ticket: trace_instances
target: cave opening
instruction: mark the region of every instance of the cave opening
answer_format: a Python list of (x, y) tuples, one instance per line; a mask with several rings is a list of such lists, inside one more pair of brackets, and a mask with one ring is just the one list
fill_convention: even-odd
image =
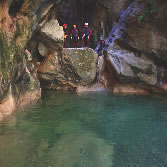
[(90, 44), (89, 46), (94, 49), (95, 49), (99, 40), (100, 36), (103, 36), (104, 39), (109, 33), (108, 28), (109, 30), (108, 26), (112, 26), (108, 24), (108, 16), (107, 9), (103, 6), (96, 0), (65, 0), (67, 1), (63, 1), (57, 5), (55, 5), (56, 17), (60, 25), (63, 26), (63, 24), (67, 24), (68, 26), (68, 30), (69, 34), (71, 34), (73, 27), (74, 24), (77, 25), (77, 28), (79, 32), (79, 36), (81, 40), (82, 34), (82, 32), (84, 27), (84, 23), (89, 23), (89, 26), (92, 32), (90, 40)]
[(9, 7), (9, 13), (10, 15), (15, 17), (16, 15), (20, 10), (24, 2), (24, 0), (16, 0), (12, 1), (12, 2)]

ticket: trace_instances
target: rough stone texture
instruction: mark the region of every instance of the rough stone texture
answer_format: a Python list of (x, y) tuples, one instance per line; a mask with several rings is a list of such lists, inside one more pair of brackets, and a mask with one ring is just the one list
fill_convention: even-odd
[(77, 48), (79, 49), (64, 49), (63, 53), (61, 52), (56, 52), (53, 54), (49, 54), (45, 60), (41, 63), (38, 69), (39, 75), (42, 85), (43, 88), (46, 88), (59, 90), (74, 89), (81, 85), (87, 85), (91, 84), (94, 80), (96, 76), (96, 68), (97, 54), (91, 49), (81, 49)]
[(48, 51), (48, 49), (41, 43), (40, 42), (38, 48), (40, 55), (41, 55), (45, 57), (47, 55)]
[[(13, 5), (14, 1), (10, 1), (8, 4), (8, 0), (2, 0), (0, 3), (0, 105), (1, 119), (13, 112), (19, 107), (24, 104), (30, 103), (29, 96), (25, 96), (29, 91), (33, 95), (31, 100), (34, 100), (40, 97), (40, 93), (41, 93), (38, 79), (36, 73), (36, 68), (32, 65), (31, 61), (32, 57), (28, 50), (25, 51), (26, 46), (27, 42), (31, 37), (33, 20), (31, 16), (24, 13), (28, 10), (26, 5), (29, 1), (25, 1), (21, 7), (17, 9), (11, 9), (11, 5)], [(19, 103), (20, 99), (23, 99), (22, 102)]]
[[(119, 22), (114, 25), (110, 34), (106, 40), (106, 47), (107, 55), (106, 59), (116, 71), (115, 72), (118, 77), (119, 84), (129, 84), (129, 88), (132, 83), (136, 84), (132, 86), (137, 90), (144, 82), (145, 86), (142, 86), (143, 90), (147, 90), (148, 92), (161, 93), (166, 93), (167, 78), (166, 80), (167, 72), (167, 35), (166, 30), (167, 28), (165, 11), (167, 10), (167, 4), (163, 1), (156, 1), (156, 5), (159, 10), (153, 14), (151, 13), (143, 17), (143, 20), (139, 24), (139, 18), (141, 18), (146, 10), (151, 11), (149, 7), (148, 1), (143, 2), (138, 1), (134, 1), (130, 6), (130, 7), (123, 11), (120, 17)], [(128, 89), (124, 90), (127, 91)]]
[(39, 35), (38, 37), (38, 41), (37, 41), (39, 44), (38, 48), (39, 54), (40, 54), (44, 57), (46, 57), (37, 65), (38, 71), (38, 75), (41, 82), (42, 89), (70, 90), (75, 90), (78, 86), (87, 85), (91, 84), (95, 79), (96, 75), (96, 67), (97, 55), (92, 49), (88, 48), (81, 48), (73, 49), (71, 48), (67, 49), (63, 49), (63, 45), (64, 35), (63, 28), (58, 24), (57, 20), (53, 18), (47, 22), (43, 24), (43, 25), (37, 34)]
[(97, 55), (92, 49), (88, 48), (89, 49), (85, 48), (81, 49), (64, 49), (65, 59), (69, 60), (70, 63), (68, 64), (71, 65), (76, 71), (77, 75), (81, 77), (81, 81), (80, 79), (81, 84), (85, 84), (85, 85), (89, 84), (93, 82), (96, 76), (96, 67)]
[(108, 55), (117, 71), (121, 83), (129, 81), (134, 82), (138, 82), (142, 81), (150, 85), (156, 85), (157, 81), (157, 70), (155, 64), (154, 66), (154, 62), (149, 59), (144, 55), (140, 57), (138, 57), (132, 52), (121, 49), (119, 46), (114, 45), (114, 46), (108, 48)]
[[(52, 18), (50, 23), (48, 17), (53, 9), (53, 6), (61, 2), (61, 0), (54, 0), (54, 2), (51, 0), (25, 0), (21, 1), (11, 0), (1, 0), (0, 3), (0, 120), (2, 120), (5, 116), (14, 111), (19, 107), (27, 104), (39, 98), (40, 98), (41, 91), (39, 81), (37, 77), (37, 70), (32, 63), (32, 58), (34, 62), (34, 57), (30, 56), (35, 53), (29, 51), (36, 51), (36, 48), (38, 48), (38, 42), (31, 43), (31, 49), (24, 51), (28, 47), (27, 44), (30, 39), (32, 35), (33, 31), (38, 32), (38, 29), (42, 29), (43, 33), (40, 34), (44, 36), (46, 42), (48, 38), (53, 37), (53, 39), (50, 44), (46, 46), (48, 48), (53, 47), (58, 50), (62, 49), (63, 40), (63, 36), (62, 27), (57, 27), (58, 29), (54, 29), (55, 24), (58, 24), (56, 20), (52, 20)], [(58, 37), (61, 42), (59, 40), (58, 45), (54, 40)], [(57, 32), (60, 28), (62, 32)], [(53, 32), (56, 36), (52, 36)], [(50, 29), (47, 29), (49, 25)], [(55, 32), (56, 30), (57, 34)]]
[(63, 27), (61, 26), (59, 26), (57, 19), (52, 19), (50, 20), (49, 20), (45, 23), (43, 25), (38, 31), (38, 32), (34, 35), (38, 37), (36, 39), (39, 44), (39, 45), (38, 49), (42, 56), (44, 56), (45, 53), (46, 55), (47, 50), (54, 50), (59, 51), (63, 49), (64, 38), (64, 34)]
[(63, 43), (64, 38), (64, 34), (63, 27), (59, 26), (59, 24), (57, 20), (55, 19), (53, 19), (51, 20), (44, 25), (41, 30), (41, 34), (45, 36), (47, 36), (47, 38), (51, 39), (57, 42)]

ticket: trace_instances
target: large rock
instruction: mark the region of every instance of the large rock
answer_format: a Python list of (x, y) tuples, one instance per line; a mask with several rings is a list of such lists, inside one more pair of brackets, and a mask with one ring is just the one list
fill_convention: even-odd
[(64, 38), (64, 34), (63, 27), (61, 26), (59, 26), (59, 24), (57, 20), (55, 19), (53, 19), (51, 20), (44, 25), (44, 27), (42, 27), (41, 32), (43, 34), (49, 38), (55, 41), (62, 42), (63, 42)]
[(118, 72), (120, 82), (141, 82), (141, 81), (146, 83), (147, 84), (152, 85), (156, 85), (157, 81), (157, 70), (155, 65), (153, 61), (147, 58), (146, 56), (142, 55), (141, 57), (137, 57), (134, 53), (123, 49), (116, 45), (114, 45), (108, 48), (108, 54), (109, 58), (117, 71), (117, 74)]
[(97, 55), (93, 50), (89, 48), (85, 48), (81, 49), (77, 48), (79, 49), (64, 49), (65, 59), (69, 60), (69, 65), (73, 66), (73, 67), (76, 71), (77, 75), (81, 77), (81, 81), (80, 79), (81, 84), (89, 84), (93, 82), (96, 76), (96, 67)]
[(45, 23), (43, 27), (41, 29), (40, 33), (40, 37), (39, 37), (42, 42), (43, 40), (44, 45), (48, 48), (51, 48), (55, 50), (61, 50), (63, 48), (64, 34), (63, 27), (58, 25), (60, 24), (58, 22), (56, 19), (54, 19), (50, 20), (51, 21)]
[(96, 76), (96, 68), (97, 54), (91, 49), (87, 48), (81, 49), (83, 48), (80, 48), (76, 49), (64, 49), (63, 53), (61, 52), (56, 52), (52, 54), (49, 54), (46, 59), (42, 62), (38, 69), (41, 82), (43, 87), (45, 88), (58, 89), (56, 90), (62, 89), (60, 90), (69, 89), (74, 89), (82, 85), (87, 85), (91, 84), (94, 80)]
[[(143, 88), (149, 90), (147, 91), (164, 93), (167, 91), (166, 87), (167, 83), (166, 75), (167, 77), (167, 34), (165, 30), (167, 29), (167, 25), (165, 21), (167, 17), (166, 14), (167, 4), (162, 1), (154, 1), (155, 5), (154, 7), (159, 8), (158, 12), (152, 13), (151, 8), (152, 10), (153, 6), (150, 7), (149, 1), (139, 1), (135, 0), (130, 6), (130, 7), (123, 11), (120, 17), (119, 22), (114, 25), (111, 33), (106, 40), (106, 49), (105, 47), (107, 57), (106, 59), (111, 65), (113, 67), (118, 79), (117, 82), (120, 84), (136, 84), (134, 87), (137, 89), (142, 85)], [(148, 14), (144, 16), (145, 10), (148, 10)], [(140, 20), (142, 17), (142, 21)]]
[(40, 79), (42, 88), (50, 89), (63, 90), (75, 89), (79, 86), (83, 86), (91, 84), (95, 79), (96, 77), (96, 67), (97, 55), (92, 49), (88, 48), (71, 48), (63, 49), (63, 45), (64, 35), (63, 28), (58, 24), (57, 20), (54, 19), (44, 24), (44, 25), (41, 29), (39, 35), (40, 33), (39, 40), (40, 40), (38, 48), (39, 53), (43, 56), (46, 57), (40, 64), (38, 68), (39, 77)]

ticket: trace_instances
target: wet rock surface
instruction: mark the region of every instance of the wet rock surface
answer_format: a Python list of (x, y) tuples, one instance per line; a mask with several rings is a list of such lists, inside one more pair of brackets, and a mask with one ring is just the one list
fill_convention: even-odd
[[(118, 73), (120, 82), (124, 83), (129, 82), (138, 82), (142, 81), (150, 85), (156, 85), (157, 83), (157, 70), (155, 64), (154, 66), (154, 62), (149, 59), (144, 55), (141, 55), (141, 57), (137, 57), (133, 52), (127, 51), (122, 49), (118, 46), (114, 45), (114, 47), (109, 48), (108, 51), (108, 55), (111, 60), (116, 68), (116, 69)], [(116, 63), (117, 61), (117, 65)]]
[(81, 79), (80, 81), (81, 85), (87, 85), (93, 82), (96, 76), (96, 69), (97, 55), (92, 49), (88, 48), (83, 48), (79, 49), (79, 48), (77, 49), (64, 49), (63, 52), (65, 56), (65, 59), (69, 61), (69, 66), (71, 65), (75, 70), (75, 71), (77, 74)]
[(64, 36), (63, 28), (59, 24), (56, 19), (52, 19), (45, 23), (38, 32), (38, 36), (36, 51), (33, 56), (35, 57), (37, 52), (43, 57), (41, 61), (37, 62), (38, 74), (41, 83), (41, 87), (44, 89), (67, 90), (75, 90), (79, 86), (85, 86), (93, 83), (96, 77), (96, 69), (97, 55), (92, 49), (88, 48), (63, 48)]
[[(146, 10), (149, 10), (148, 6), (148, 2), (143, 2), (135, 1), (124, 11), (123, 11), (118, 22), (113, 27), (110, 35), (106, 40), (106, 45), (107, 57), (106, 59), (115, 70), (115, 74), (118, 78), (119, 84), (124, 84), (129, 85), (130, 88), (132, 84), (134, 90), (140, 88), (149, 92), (159, 93), (166, 92), (165, 86), (167, 83), (165, 77), (167, 73), (166, 59), (167, 47), (166, 49), (167, 40), (165, 30), (167, 25), (165, 23), (165, 15), (164, 13), (167, 8), (166, 4), (161, 1), (155, 1), (156, 5), (159, 10), (158, 12), (144, 17), (143, 14)], [(143, 22), (139, 22), (141, 17), (143, 18)], [(158, 25), (164, 25), (162, 27)]]
[[(0, 105), (1, 119), (5, 118), (8, 115), (17, 110), (17, 108), (27, 104), (32, 101), (40, 98), (41, 91), (40, 88), (39, 81), (37, 77), (36, 68), (32, 64), (31, 59), (32, 61), (32, 56), (30, 52), (26, 49), (26, 45), (28, 41), (31, 37), (32, 31), (33, 18), (27, 14), (33, 10), (29, 10), (30, 1), (25, 1), (18, 7), (18, 4), (13, 1), (4, 0), (0, 2), (0, 62)], [(12, 6), (13, 6), (18, 8), (12, 9)]]
[[(114, 91), (114, 87), (122, 93), (121, 86), (123, 84), (122, 89), (126, 87), (125, 93), (132, 85), (132, 92), (139, 89), (145, 91), (157, 93), (163, 93), (167, 91), (167, 36), (166, 31), (167, 27), (166, 20), (167, 16), (166, 14), (167, 6), (164, 0), (155, 0), (156, 6), (149, 1), (127, 0), (122, 0), (118, 1), (112, 0), (105, 1), (97, 0), (68, 1), (62, 0), (25, 0), (21, 1), (11, 0), (2, 0), (0, 3), (0, 93), (1, 110), (13, 102), (9, 113), (22, 103), (26, 104), (26, 97), (31, 101), (27, 94), (36, 96), (36, 100), (40, 95), (40, 87), (38, 77), (40, 78), (42, 88), (50, 88), (58, 90), (74, 90), (79, 86), (86, 86), (92, 83), (96, 76), (96, 63), (97, 55), (90, 49), (63, 49), (63, 30), (61, 26), (65, 23), (70, 25), (77, 24), (79, 29), (79, 33), (81, 36), (81, 30), (85, 22), (89, 22), (92, 30), (91, 45), (94, 49), (98, 41), (100, 35), (108, 36), (106, 40), (104, 64), (101, 70), (99, 78), (105, 87)], [(2, 112), (0, 118), (4, 118)], [(37, 78), (37, 68), (39, 75)], [(25, 102), (23, 102), (23, 97), (25, 97)]]
[(85, 48), (78, 49), (80, 48), (76, 49), (64, 49), (63, 52), (59, 52), (59, 54), (56, 52), (50, 55), (48, 55), (46, 59), (40, 65), (38, 69), (39, 75), (39, 77), (41, 81), (41, 85), (43, 88), (61, 90), (72, 89), (72, 90), (82, 85), (88, 85), (92, 83), (95, 79), (96, 75), (96, 68), (97, 54), (91, 49)]
[(49, 47), (53, 47), (54, 50), (58, 50), (59, 49), (55, 47), (58, 47), (60, 44), (60, 47), (63, 47), (64, 35), (63, 27), (59, 26), (59, 24), (57, 20), (55, 19), (53, 19), (51, 20), (44, 24), (44, 25), (41, 29), (40, 34), (41, 38), (47, 42), (48, 46)]

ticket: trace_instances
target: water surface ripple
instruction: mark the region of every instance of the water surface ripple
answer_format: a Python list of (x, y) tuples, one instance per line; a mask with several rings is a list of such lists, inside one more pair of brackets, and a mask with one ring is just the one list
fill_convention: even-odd
[(0, 167), (167, 167), (167, 98), (158, 96), (115, 96), (106, 92), (99, 92), (78, 94), (72, 93), (58, 93), (50, 91), (43, 93), (41, 101), (27, 109), (21, 110), (14, 114), (6, 120), (0, 123)]

